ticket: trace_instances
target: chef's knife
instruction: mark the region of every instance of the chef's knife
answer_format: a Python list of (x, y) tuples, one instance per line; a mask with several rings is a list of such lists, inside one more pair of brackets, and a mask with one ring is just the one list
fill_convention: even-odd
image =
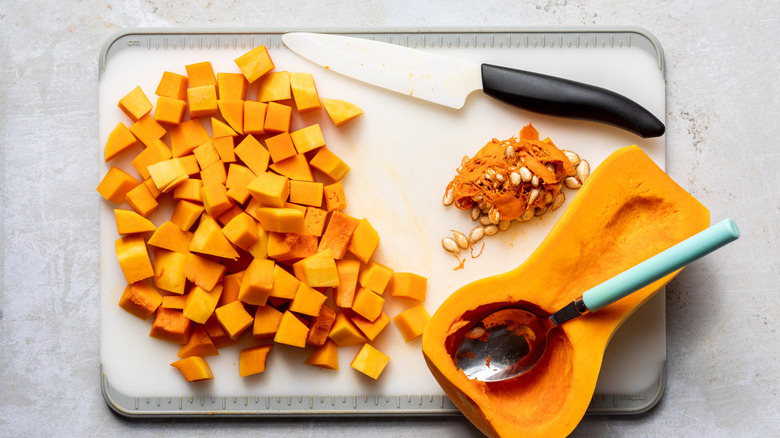
[(283, 43), (295, 53), (323, 67), (358, 80), (394, 91), (457, 109), (463, 106), (468, 95), (481, 88), (485, 94), (517, 107), (548, 115), (594, 121), (616, 126), (646, 138), (661, 136), (665, 130), (664, 124), (650, 112), (632, 100), (610, 90), (553, 76), (488, 64), (476, 64), (406, 47), (366, 39), (327, 34), (296, 32), (283, 35)]

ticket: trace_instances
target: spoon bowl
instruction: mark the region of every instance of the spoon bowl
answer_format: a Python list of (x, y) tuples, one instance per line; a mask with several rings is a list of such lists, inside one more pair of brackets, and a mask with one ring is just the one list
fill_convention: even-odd
[(485, 382), (496, 382), (514, 378), (526, 373), (534, 367), (544, 355), (550, 330), (562, 323), (590, 312), (594, 312), (638, 290), (731, 242), (739, 238), (739, 230), (731, 218), (725, 220), (669, 248), (587, 291), (569, 304), (548, 317), (540, 316), (532, 311), (516, 306), (509, 307), (493, 312), (472, 326), (465, 334), (453, 356), (456, 366), (470, 378)]

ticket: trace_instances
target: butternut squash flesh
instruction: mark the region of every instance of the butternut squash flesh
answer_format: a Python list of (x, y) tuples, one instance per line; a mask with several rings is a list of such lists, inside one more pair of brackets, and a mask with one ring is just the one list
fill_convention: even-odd
[(521, 266), (509, 272), (472, 283), (453, 293), (433, 315), (423, 335), (423, 351), (426, 362), (439, 384), (468, 419), (485, 434), (492, 437), (507, 436), (543, 437), (566, 436), (577, 426), (588, 406), (594, 391), (605, 349), (612, 335), (625, 319), (676, 275), (678, 271), (599, 311), (563, 324), (551, 332), (547, 351), (539, 364), (529, 373), (504, 382), (486, 383), (468, 379), (455, 365), (452, 356), (464, 334), (472, 324), (499, 308), (531, 302), (539, 312), (549, 314), (559, 309), (592, 287), (706, 228), (709, 223), (709, 211), (672, 180), (637, 146), (628, 146), (613, 153), (595, 170), (541, 245)]

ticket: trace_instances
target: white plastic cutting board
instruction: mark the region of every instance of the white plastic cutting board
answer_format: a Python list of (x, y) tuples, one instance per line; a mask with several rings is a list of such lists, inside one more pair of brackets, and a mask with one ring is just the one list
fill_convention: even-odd
[[(296, 117), (293, 130), (318, 121), (329, 147), (353, 168), (343, 180), (350, 216), (367, 218), (378, 231), (382, 241), (374, 259), (397, 271), (413, 271), (428, 278), (428, 296), (425, 306), (432, 314), (450, 292), (476, 279), (505, 272), (521, 264), (545, 236), (577, 191), (568, 191), (565, 207), (488, 239), (480, 258), (467, 257), (464, 270), (452, 270), (458, 262), (442, 250), (439, 241), (453, 229), (468, 232), (473, 225), (466, 212), (441, 206), (442, 193), (464, 155), (472, 155), (491, 138), (510, 138), (529, 122), (560, 147), (578, 152), (594, 168), (616, 148), (637, 143), (663, 168), (665, 164), (665, 138), (642, 139), (624, 131), (600, 124), (552, 118), (509, 107), (475, 92), (462, 110), (453, 110), (362, 84), (308, 63), (279, 44), (278, 35), (250, 40), (255, 44), (270, 44), (269, 51), (279, 70), (312, 72), (321, 97), (345, 99), (362, 107), (365, 114), (337, 130), (322, 112)], [(209, 396), (297, 396), (430, 395), (443, 394), (426, 367), (420, 351), (420, 338), (407, 344), (392, 323), (374, 344), (392, 359), (376, 383), (349, 368), (358, 347), (340, 349), (340, 371), (321, 370), (301, 364), (310, 351), (275, 344), (264, 374), (243, 379), (238, 376), (238, 351), (253, 341), (221, 350), (220, 356), (207, 358), (217, 378), (207, 383), (187, 384), (169, 364), (176, 360), (177, 346), (147, 337), (152, 322), (142, 321), (118, 308), (117, 303), (126, 284), (115, 258), (113, 206), (101, 200), (100, 213), (101, 253), (101, 361), (105, 379), (116, 392), (132, 397)], [(608, 88), (638, 101), (663, 121), (665, 108), (665, 82), (656, 56), (636, 47), (582, 44), (578, 46), (527, 46), (520, 39), (484, 39), (460, 39), (444, 44), (434, 36), (413, 40), (428, 50), (477, 62), (489, 62), (573, 79)], [(115, 103), (138, 84), (155, 103), (154, 91), (164, 70), (185, 74), (185, 64), (209, 60), (217, 72), (238, 72), (233, 60), (251, 47), (228, 38), (206, 43), (191, 36), (169, 35), (162, 47), (140, 38), (138, 47), (114, 52), (106, 59), (99, 86), (99, 126), (101, 150), (111, 129), (120, 121), (130, 124)], [(643, 392), (658, 382), (665, 358), (664, 299), (662, 293), (644, 306), (623, 326), (610, 345), (595, 393), (613, 396)], [(387, 313), (393, 317), (406, 306), (388, 299)], [(170, 209), (152, 217), (159, 224)]]

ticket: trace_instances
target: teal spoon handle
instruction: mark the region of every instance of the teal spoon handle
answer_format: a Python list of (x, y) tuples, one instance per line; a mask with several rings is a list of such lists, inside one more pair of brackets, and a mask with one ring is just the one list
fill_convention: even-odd
[(616, 301), (669, 274), (739, 238), (740, 233), (735, 222), (730, 219), (726, 219), (623, 272), (585, 292), (582, 296), (582, 300), (589, 311), (594, 312)]

